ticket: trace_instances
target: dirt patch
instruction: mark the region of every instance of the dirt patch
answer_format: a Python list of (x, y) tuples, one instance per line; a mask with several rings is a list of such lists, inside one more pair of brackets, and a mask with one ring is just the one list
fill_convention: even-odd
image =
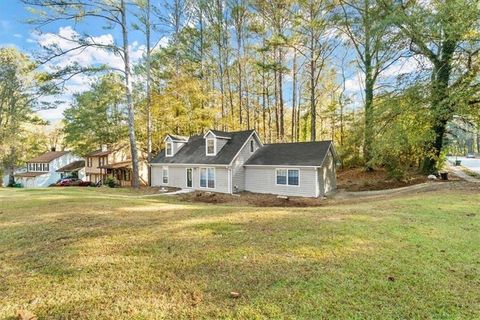
[(381, 190), (398, 188), (423, 183), (427, 181), (427, 177), (412, 170), (412, 171), (408, 173), (406, 178), (402, 180), (390, 179), (388, 176), (387, 171), (383, 168), (378, 168), (370, 172), (365, 171), (362, 167), (342, 170), (337, 172), (337, 188), (346, 190), (347, 191), (360, 191)]
[(237, 195), (233, 195), (209, 192), (205, 192), (195, 191), (197, 192), (179, 195), (179, 196), (183, 201), (207, 203), (251, 206), (264, 207), (305, 207), (320, 206), (325, 204), (325, 200), (321, 198), (284, 197), (279, 197), (275, 195), (263, 194), (258, 194), (247, 192), (242, 192)]
[(308, 198), (298, 197), (280, 198), (275, 195), (259, 194), (244, 192), (234, 195), (209, 192), (203, 192), (197, 191), (192, 193), (177, 195), (182, 201), (217, 204), (224, 204), (234, 206), (274, 207), (314, 207), (347, 204), (363, 203), (366, 201), (375, 201), (387, 198), (401, 197), (410, 194), (428, 193), (433, 192), (455, 190), (461, 190), (466, 193), (476, 193), (480, 192), (480, 184), (470, 183), (462, 181), (454, 181), (444, 182), (438, 181), (424, 184), (419, 188), (414, 187), (401, 190), (376, 194), (371, 194), (367, 192), (340, 192), (324, 198)]

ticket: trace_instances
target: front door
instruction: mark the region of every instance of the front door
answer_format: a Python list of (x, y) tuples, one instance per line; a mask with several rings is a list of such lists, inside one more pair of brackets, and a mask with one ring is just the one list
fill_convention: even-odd
[(192, 188), (193, 184), (192, 173), (192, 168), (187, 168), (186, 171), (186, 182), (187, 188)]

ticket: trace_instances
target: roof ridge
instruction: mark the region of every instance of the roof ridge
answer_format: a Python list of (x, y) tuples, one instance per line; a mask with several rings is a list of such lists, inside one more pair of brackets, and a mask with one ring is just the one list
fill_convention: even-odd
[(332, 140), (322, 140), (320, 141), (310, 141), (292, 142), (288, 142), (272, 143), (268, 143), (264, 144), (264, 146), (273, 145), (283, 145), (300, 144), (315, 143), (332, 142), (334, 141)]

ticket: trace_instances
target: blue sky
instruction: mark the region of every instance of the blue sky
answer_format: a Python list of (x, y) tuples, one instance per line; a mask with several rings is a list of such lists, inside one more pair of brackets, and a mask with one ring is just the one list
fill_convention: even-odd
[[(33, 55), (40, 49), (38, 43), (50, 43), (53, 41), (59, 41), (55, 34), (61, 34), (68, 37), (76, 32), (81, 32), (86, 31), (101, 41), (113, 41), (116, 37), (112, 30), (104, 30), (98, 20), (94, 21), (84, 21), (73, 27), (69, 22), (61, 21), (42, 28), (42, 35), (35, 31), (35, 26), (27, 23), (28, 19), (33, 17), (27, 7), (19, 1), (15, 0), (0, 0), (0, 47), (13, 46), (26, 53)], [(61, 100), (65, 102), (58, 105), (56, 109), (46, 110), (38, 112), (41, 117), (54, 122), (62, 118), (62, 114), (65, 108), (70, 104), (73, 93), (80, 92), (87, 89), (92, 80), (92, 77), (78, 75), (69, 82), (65, 89), (64, 94), (59, 97), (51, 97), (47, 100)], [(119, 64), (120, 60), (111, 53), (92, 48), (87, 50), (80, 55), (74, 54), (57, 59), (44, 68), (53, 67), (57, 65), (64, 65), (70, 62), (75, 61), (87, 66), (93, 63), (110, 63)], [(139, 59), (143, 54), (142, 35), (140, 32), (131, 32), (130, 37), (131, 51), (133, 60)], [(63, 42), (59, 42), (61, 45), (66, 46), (71, 45)]]
[[(0, 0), (0, 46), (14, 46), (28, 54), (35, 54), (40, 48), (39, 43), (46, 44), (57, 43), (60, 47), (67, 48), (72, 44), (58, 38), (58, 33), (67, 38), (78, 32), (86, 32), (95, 37), (97, 42), (113, 42), (119, 36), (112, 30), (102, 29), (103, 23), (97, 19), (82, 22), (72, 26), (70, 21), (61, 21), (42, 28), (42, 34), (35, 33), (34, 26), (25, 22), (33, 16), (19, 0)], [(122, 68), (121, 58), (115, 56), (111, 53), (95, 48), (89, 48), (80, 54), (74, 53), (60, 58), (45, 66), (45, 69), (68, 64), (74, 61), (86, 66), (94, 64), (107, 64)], [(45, 119), (55, 122), (62, 118), (63, 111), (70, 105), (73, 94), (87, 90), (92, 80), (92, 76), (77, 75), (68, 83), (62, 96), (58, 97), (50, 97), (49, 100), (53, 101), (61, 99), (65, 102), (60, 104), (55, 109), (40, 111), (39, 115)], [(362, 87), (362, 76), (352, 63), (347, 71), (346, 86), (347, 91), (353, 99), (352, 107), (360, 106), (362, 99), (361, 91)], [(132, 62), (138, 61), (142, 56), (144, 50), (142, 33), (138, 31), (131, 31), (129, 37)], [(386, 77), (393, 77), (401, 73), (409, 73), (416, 69), (417, 64), (408, 59), (390, 66), (385, 72)], [(290, 78), (286, 76), (285, 90), (287, 104), (291, 104), (289, 100), (291, 88)], [(154, 34), (154, 43), (162, 35)], [(354, 60), (354, 52), (350, 51), (351, 60)], [(167, 38), (163, 37), (161, 43), (165, 44)]]
[(26, 20), (28, 16), (28, 12), (24, 8), (22, 4), (14, 0), (0, 0), (0, 43), (4, 45), (14, 45), (23, 50), (29, 50), (34, 49), (35, 45), (26, 41), (29, 37), (31, 26), (27, 25), (21, 22)]

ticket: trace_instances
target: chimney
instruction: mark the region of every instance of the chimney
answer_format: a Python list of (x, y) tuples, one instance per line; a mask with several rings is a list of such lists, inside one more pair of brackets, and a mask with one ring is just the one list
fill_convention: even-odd
[(101, 150), (102, 152), (106, 152), (108, 149), (107, 145), (106, 144), (102, 144), (101, 146)]
[(51, 149), (52, 152), (55, 152), (56, 151), (56, 147), (54, 146), (52, 146)]

